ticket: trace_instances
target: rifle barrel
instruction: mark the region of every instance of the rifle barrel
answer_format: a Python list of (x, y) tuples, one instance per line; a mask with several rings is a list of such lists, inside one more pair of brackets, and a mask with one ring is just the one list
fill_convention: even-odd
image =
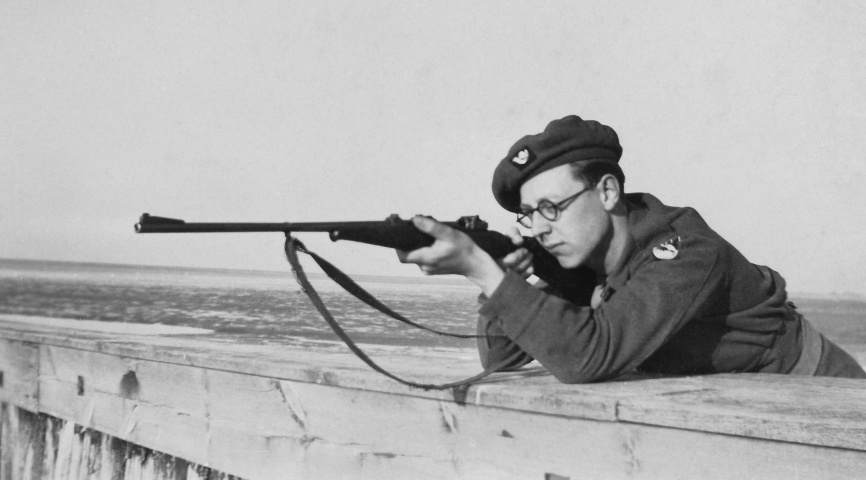
[(135, 225), (135, 232), (140, 233), (223, 233), (280, 232), (329, 232), (349, 228), (370, 228), (383, 227), (384, 221), (352, 221), (350, 222), (303, 222), (291, 223), (287, 222), (277, 223), (174, 223), (140, 222)]
[[(336, 232), (341, 230), (362, 229), (404, 228), (412, 226), (411, 221), (398, 219), (391, 221), (352, 221), (330, 222), (292, 222), (269, 223), (241, 222), (224, 222), (188, 223), (179, 219), (143, 214), (135, 227), (136, 233), (241, 233), (264, 232)], [(456, 228), (460, 228), (456, 222), (444, 222), (445, 224)]]

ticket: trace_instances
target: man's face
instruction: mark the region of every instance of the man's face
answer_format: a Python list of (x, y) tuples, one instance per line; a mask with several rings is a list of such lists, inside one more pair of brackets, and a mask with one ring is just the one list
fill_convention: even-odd
[[(556, 257), (563, 268), (571, 268), (584, 264), (596, 269), (598, 262), (603, 262), (606, 248), (612, 229), (610, 217), (602, 202), (599, 189), (591, 188), (560, 209), (559, 217), (553, 221), (547, 219), (537, 212), (532, 215), (532, 233), (547, 250)], [(563, 165), (541, 173), (525, 182), (521, 187), (521, 209), (527, 210), (536, 208), (543, 199), (556, 204), (588, 187), (584, 183), (574, 178), (568, 165)]]

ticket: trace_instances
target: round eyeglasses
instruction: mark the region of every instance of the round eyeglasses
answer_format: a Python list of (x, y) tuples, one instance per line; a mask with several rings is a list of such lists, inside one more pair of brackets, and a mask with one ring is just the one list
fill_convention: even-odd
[(557, 221), (562, 211), (566, 209), (572, 202), (582, 194), (591, 189), (592, 185), (556, 203), (551, 202), (545, 199), (540, 202), (536, 208), (528, 210), (522, 210), (517, 216), (518, 223), (527, 228), (532, 227), (534, 213), (537, 212), (548, 221)]

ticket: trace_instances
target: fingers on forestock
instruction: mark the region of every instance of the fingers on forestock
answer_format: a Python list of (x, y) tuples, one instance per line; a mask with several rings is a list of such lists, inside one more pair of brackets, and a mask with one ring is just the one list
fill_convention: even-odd
[(524, 241), (523, 237), (520, 232), (517, 228), (512, 226), (506, 230), (506, 234), (511, 240), (513, 244), (518, 246), (522, 245)]
[(398, 258), (401, 263), (411, 263), (407, 260), (407, 256), (409, 253), (408, 251), (396, 249), (396, 253)]
[(415, 249), (417, 250), (407, 251), (397, 250), (398, 259), (399, 259), (401, 263), (408, 264), (416, 264), (422, 266), (430, 262), (425, 253), (419, 249)]
[(419, 265), (420, 270), (426, 275), (433, 275), (437, 273), (437, 270), (436, 266), (432, 265)]
[(530, 276), (534, 273), (534, 269), (532, 261), (532, 258), (527, 258), (522, 261), (518, 267), (518, 270), (523, 274), (524, 278)]
[(531, 263), (532, 259), (532, 256), (527, 249), (523, 248), (519, 248), (509, 255), (514, 257), (513, 263), (516, 264), (524, 265), (527, 263)]
[(501, 259), (501, 264), (506, 268), (512, 268), (519, 264), (523, 257), (521, 253), (521, 248), (508, 254)]
[(435, 238), (441, 238), (448, 233), (448, 227), (442, 224), (431, 217), (427, 216), (417, 215), (412, 220), (415, 228)]

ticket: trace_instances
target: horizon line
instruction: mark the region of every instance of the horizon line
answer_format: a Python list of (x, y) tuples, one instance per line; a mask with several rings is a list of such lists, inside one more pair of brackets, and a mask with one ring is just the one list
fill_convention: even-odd
[[(0, 262), (16, 262), (34, 264), (40, 263), (105, 267), (122, 267), (129, 268), (181, 270), (220, 273), (225, 273), (229, 272), (247, 274), (276, 275), (293, 276), (292, 270), (271, 270), (204, 267), (169, 265), (154, 265), (66, 260), (51, 260), (41, 259), (0, 257)], [(456, 285), (472, 286), (471, 282), (457, 275), (425, 276), (395, 275), (377, 275), (345, 272), (360, 281), (375, 281), (379, 279), (404, 279), (423, 284)], [(811, 292), (799, 292), (789, 291), (787, 297), (817, 299), (866, 301), (866, 295), (853, 292), (831, 292), (827, 293)], [(324, 272), (305, 272), (304, 273), (315, 278), (328, 278)]]

